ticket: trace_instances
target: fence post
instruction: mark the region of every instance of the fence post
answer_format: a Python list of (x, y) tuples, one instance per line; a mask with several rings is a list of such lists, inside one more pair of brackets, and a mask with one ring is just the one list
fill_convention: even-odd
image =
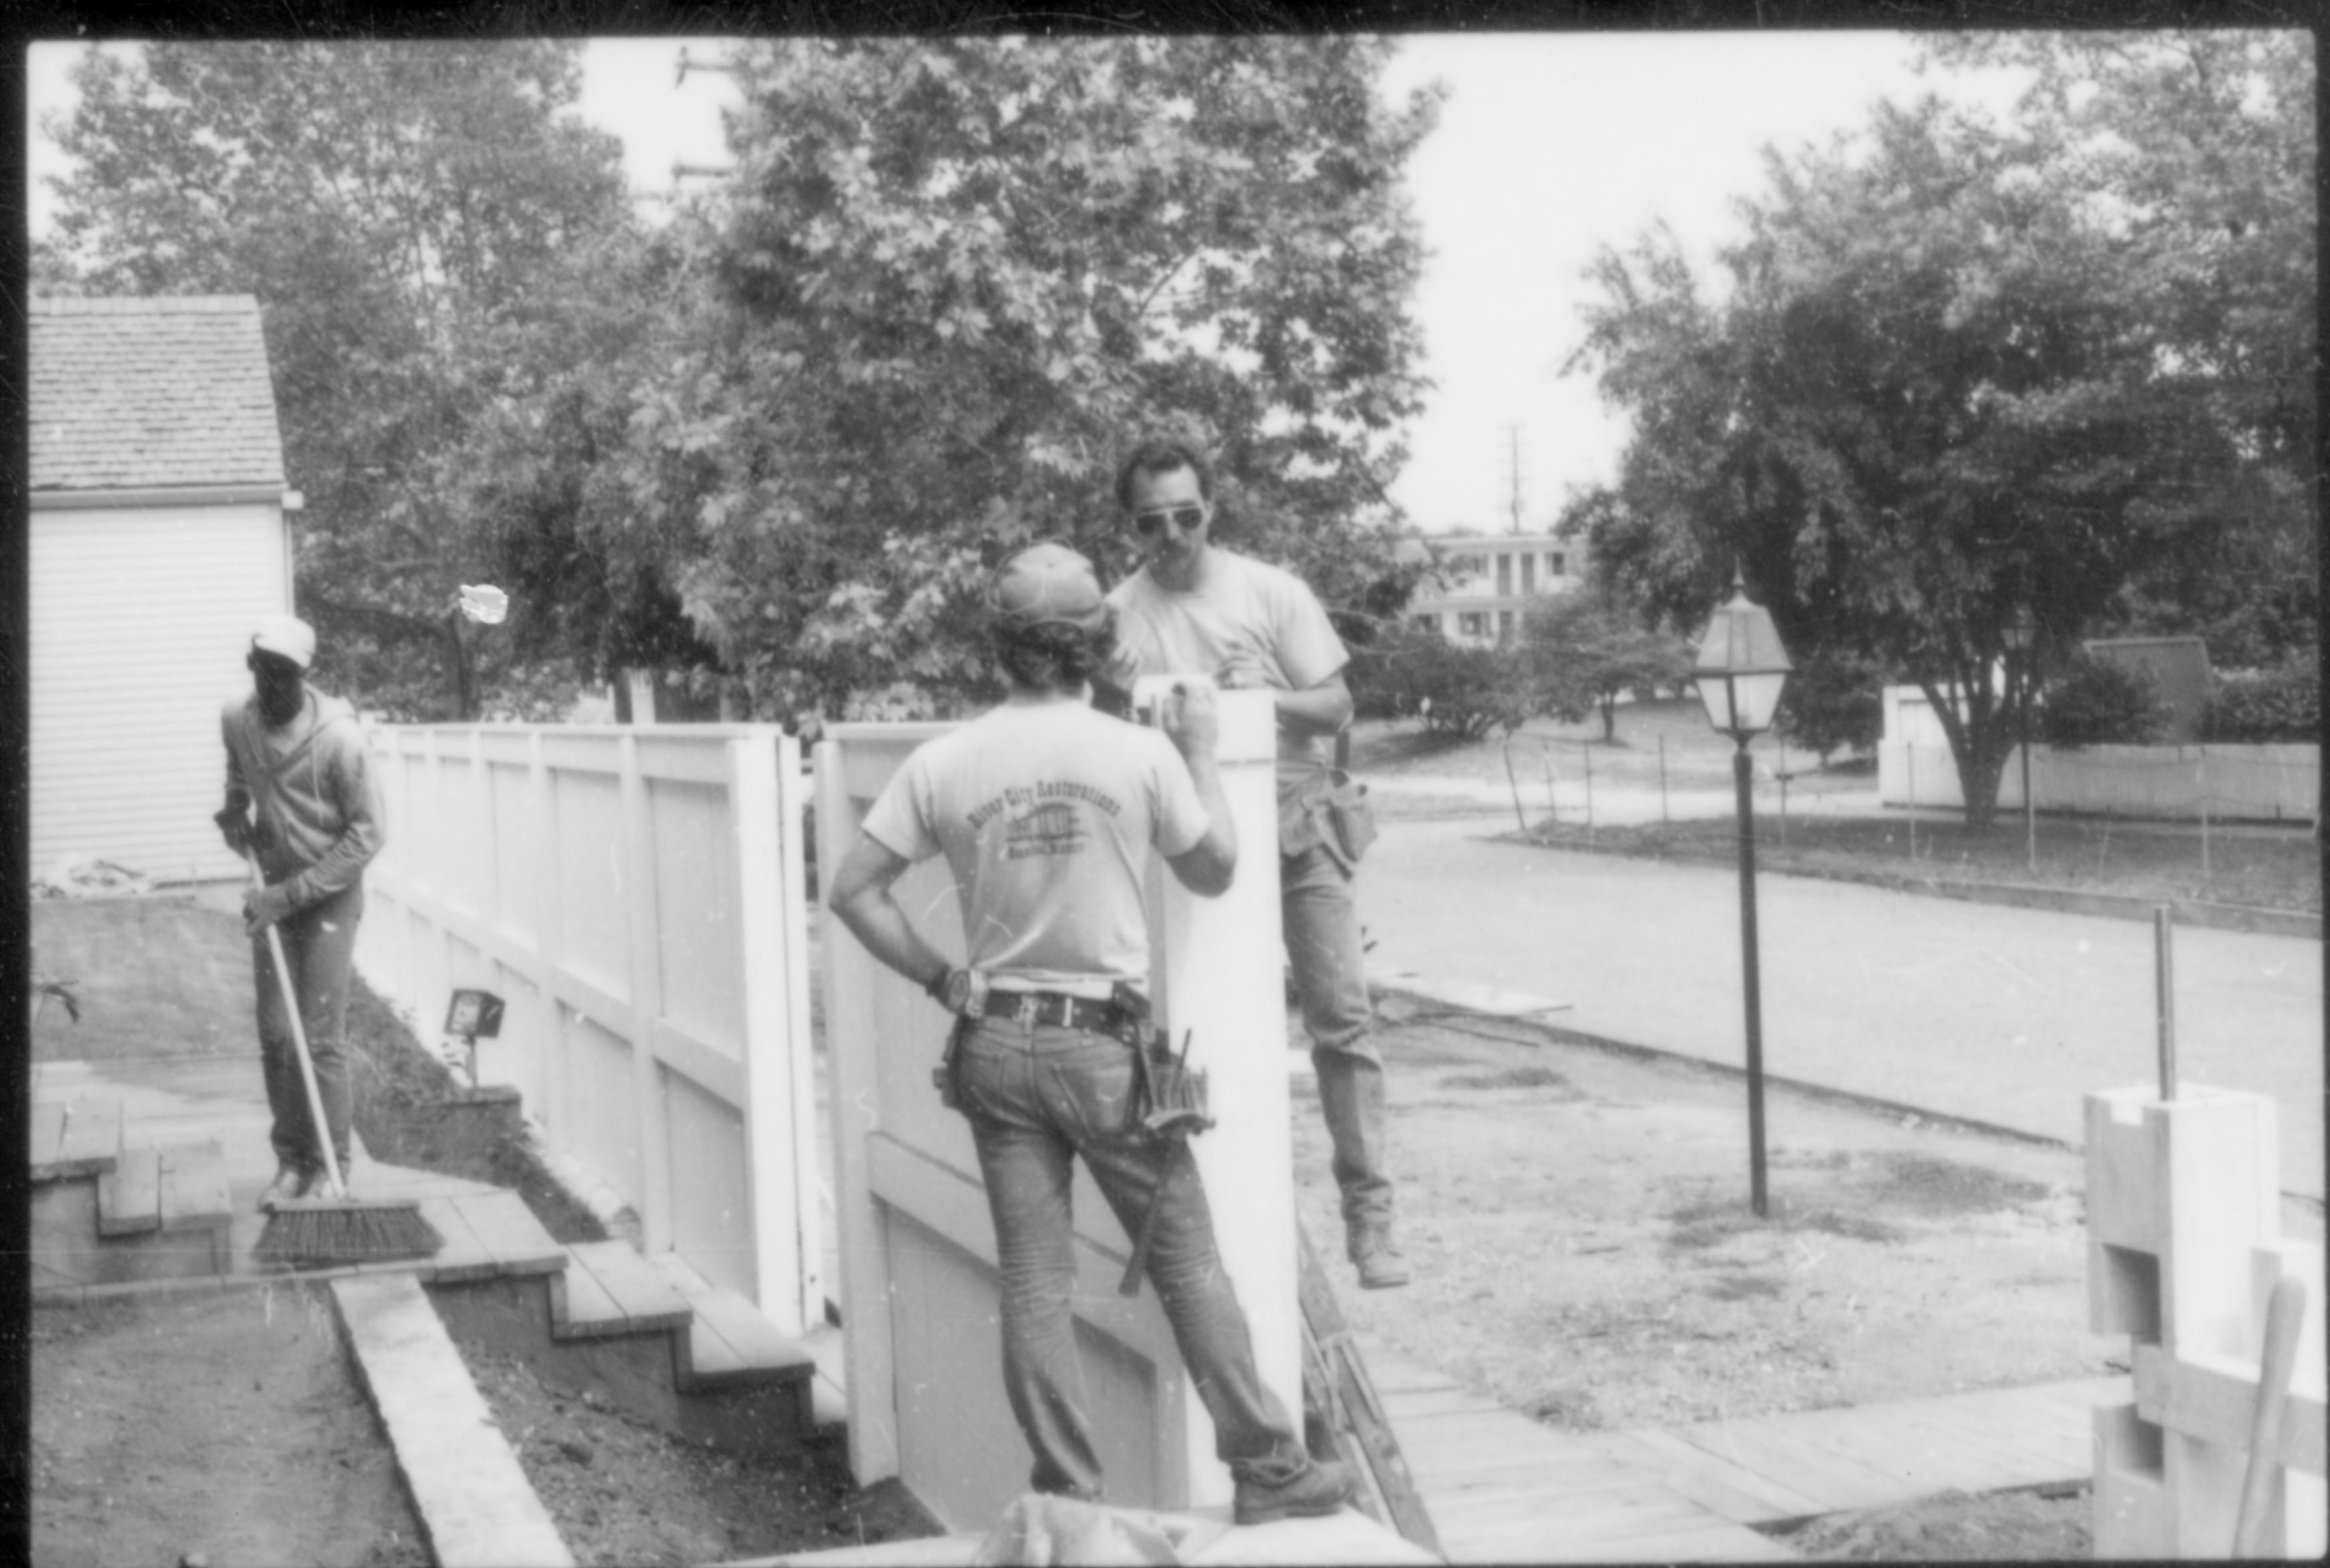
[(1909, 819), (1909, 853), (1913, 863), (1917, 858), (1916, 814), (1917, 799), (1915, 761), (1916, 743), (1912, 741), (1905, 743), (1904, 750), (1907, 761), (1907, 780)]
[(1662, 732), (1658, 736), (1659, 751), (1659, 770), (1662, 826), (1671, 826), (1671, 817), (1669, 808), (1665, 741)]
[(1593, 779), (1590, 744), (1582, 747), (1585, 761), (1586, 821), (1590, 844), (1594, 827), (1593, 797)]

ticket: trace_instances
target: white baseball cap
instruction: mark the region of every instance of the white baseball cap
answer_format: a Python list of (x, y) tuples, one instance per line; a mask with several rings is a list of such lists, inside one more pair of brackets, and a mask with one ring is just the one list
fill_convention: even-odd
[(993, 579), (991, 606), (1008, 624), (1022, 627), (1055, 622), (1074, 625), (1088, 631), (1096, 629), (1105, 618), (1105, 603), (1094, 567), (1085, 556), (1059, 543), (1041, 543), (1017, 553), (1001, 565)]
[(308, 623), (290, 615), (272, 615), (262, 619), (251, 636), (252, 650), (276, 655), (290, 661), (304, 671), (310, 666), (315, 651), (315, 633)]

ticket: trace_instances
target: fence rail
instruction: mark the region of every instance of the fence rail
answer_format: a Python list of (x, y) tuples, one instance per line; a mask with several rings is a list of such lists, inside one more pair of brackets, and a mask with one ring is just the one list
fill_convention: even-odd
[(806, 796), (796, 742), (773, 725), (386, 726), (372, 732), (390, 833), (371, 872), (356, 960), (367, 981), (431, 1037), (456, 987), (485, 987), (507, 1002), (500, 1036), (478, 1045), (480, 1080), (516, 1086), (551, 1146), (636, 1210), (648, 1252), (676, 1252), (709, 1280), (747, 1293), (776, 1326), (795, 1333), (822, 1318), (824, 1303), (801, 833)]

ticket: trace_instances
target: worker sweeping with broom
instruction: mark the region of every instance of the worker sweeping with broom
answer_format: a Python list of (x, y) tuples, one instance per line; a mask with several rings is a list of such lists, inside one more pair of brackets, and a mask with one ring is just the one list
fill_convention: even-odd
[[(351, 1093), (343, 1046), (345, 1010), (356, 933), (363, 909), (362, 872), (383, 845), (383, 829), (367, 745), (351, 704), (307, 685), (316, 639), (309, 625), (286, 614), (264, 619), (252, 635), (245, 663), (254, 680), (251, 697), (227, 704), (221, 720), (227, 762), (224, 808), (213, 817), (230, 847), (253, 869), (242, 912), (252, 946), (258, 1025), (279, 1169), (258, 1203), (265, 1212), (311, 1198), (310, 1219), (262, 1238), (260, 1252), (293, 1262), (323, 1247), (346, 1256), (434, 1250), (412, 1204), (389, 1204), (386, 1217), (344, 1200), (350, 1144)], [(322, 1211), (340, 1203), (352, 1216), (339, 1222)]]

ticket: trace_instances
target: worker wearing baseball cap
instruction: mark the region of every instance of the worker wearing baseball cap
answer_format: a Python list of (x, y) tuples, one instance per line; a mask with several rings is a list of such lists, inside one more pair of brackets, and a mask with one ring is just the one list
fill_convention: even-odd
[[(1150, 948), (1142, 882), (1151, 848), (1191, 892), (1214, 897), (1231, 885), (1239, 850), (1215, 758), (1218, 723), (1211, 685), (1196, 682), (1164, 703), (1162, 734), (1094, 710), (1089, 682), (1110, 656), (1113, 620), (1090, 562), (1065, 545), (1037, 544), (1009, 558), (990, 581), (987, 600), (993, 652), (1009, 693), (1000, 705), (914, 751), (884, 789), (833, 878), (829, 907), (875, 959), (923, 986), (957, 1017), (940, 1079), (942, 1097), (969, 1119), (994, 1225), (1002, 1277), (1003, 1375), (1011, 1407), (1034, 1455), (1032, 1489), (1098, 1501), (1104, 1484), (1073, 1326), (1073, 1225), (1066, 1200), (1074, 1160), (1081, 1157), (1129, 1235), (1155, 1222), (1147, 1268), (1236, 1483), (1234, 1512), (1242, 1525), (1337, 1511), (1355, 1494), (1348, 1468), (1316, 1461), (1257, 1373), (1248, 1325), (1221, 1264), (1201, 1180), (1143, 1122), (1133, 1091), (1151, 1034), (1145, 997)], [(958, 968), (920, 933), (890, 889), (913, 863), (942, 855), (954, 878), (969, 952)]]
[(383, 828), (365, 740), (352, 705), (307, 685), (317, 640), (308, 624), (288, 614), (263, 619), (251, 634), (244, 661), (254, 681), (251, 694), (228, 703), (221, 717), (227, 761), (224, 806), (213, 817), (232, 851), (255, 857), (264, 883), (244, 895), (244, 923), (252, 946), (259, 1033), (279, 1170), (260, 1199), (260, 1207), (314, 1191), (324, 1167), (298, 1063), (291, 1026), (264, 933), (276, 927), (296, 994), (334, 1149), (343, 1173), (348, 1168), (351, 1099), (343, 1047), (346, 999), (363, 898), (362, 871), (383, 845)]

